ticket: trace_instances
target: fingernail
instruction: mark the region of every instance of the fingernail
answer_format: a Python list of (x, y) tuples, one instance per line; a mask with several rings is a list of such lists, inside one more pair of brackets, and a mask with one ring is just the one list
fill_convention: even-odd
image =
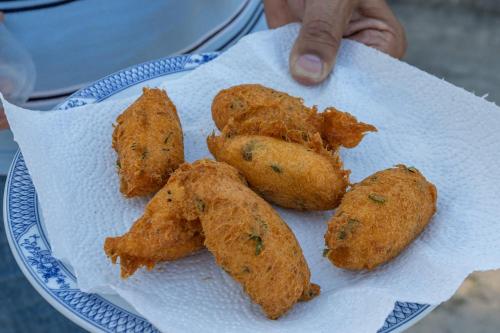
[(300, 55), (294, 66), (295, 73), (296, 75), (306, 77), (315, 80), (320, 80), (322, 75), (323, 67), (323, 62), (318, 56), (311, 54)]

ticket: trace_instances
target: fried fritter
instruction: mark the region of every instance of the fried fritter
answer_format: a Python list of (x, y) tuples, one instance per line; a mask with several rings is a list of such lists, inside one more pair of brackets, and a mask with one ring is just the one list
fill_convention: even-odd
[(336, 208), (348, 184), (348, 176), (349, 172), (342, 169), (342, 163), (337, 153), (330, 152), (320, 146), (316, 152), (302, 145), (265, 136), (247, 135), (241, 135), (228, 137), (211, 135), (207, 139), (208, 148), (218, 161), (223, 161), (237, 168), (246, 178), (252, 188), (266, 199), (283, 207), (305, 210), (324, 210)]
[[(190, 169), (191, 165), (187, 165), (172, 174), (168, 182), (151, 200), (146, 207), (143, 216), (137, 220), (129, 231), (121, 237), (108, 237), (105, 241), (104, 250), (114, 264), (120, 256), (121, 274), (122, 278), (126, 278), (131, 275), (139, 268), (144, 266), (151, 270), (157, 262), (172, 261), (186, 256), (202, 248), (204, 239), (200, 222), (196, 214), (190, 214), (184, 203), (190, 200), (191, 193), (186, 193), (184, 168)], [(246, 180), (233, 168), (225, 164), (212, 169), (212, 176), (221, 177), (246, 185)]]
[(315, 137), (316, 133), (320, 134), (320, 144), (329, 149), (336, 149), (341, 146), (351, 148), (359, 144), (366, 132), (377, 130), (374, 126), (359, 122), (352, 115), (339, 111), (332, 107), (326, 109), (325, 113), (318, 113), (315, 106), (310, 108), (305, 106), (302, 99), (256, 84), (244, 84), (220, 91), (214, 99), (212, 106), (212, 116), (218, 128), (234, 135), (245, 134), (255, 134), (269, 136), (307, 145)]
[(229, 168), (227, 164), (206, 160), (201, 160), (190, 165), (184, 164), (174, 176), (186, 187), (186, 192), (192, 194), (191, 200), (186, 201), (187, 216), (195, 216), (200, 219), (205, 237), (205, 244), (209, 251), (214, 254), (217, 263), (229, 274), (242, 285), (245, 291), (255, 303), (259, 304), (269, 318), (276, 319), (287, 311), (299, 300), (308, 300), (319, 294), (319, 286), (310, 283), (310, 271), (301, 249), (293, 233), (271, 206), (242, 183), (231, 178), (222, 176), (216, 170), (222, 168)]
[(119, 116), (113, 134), (113, 147), (116, 151), (118, 156), (117, 163), (120, 179), (120, 191), (127, 197), (143, 196), (154, 193), (162, 188), (168, 180), (169, 176), (184, 160), (183, 137), (182, 130), (175, 106), (163, 90), (143, 88), (143, 94)]
[(173, 173), (165, 187), (157, 193), (148, 205), (144, 214), (124, 236), (106, 239), (104, 249), (114, 263), (119, 256), (123, 278), (132, 275), (141, 265), (151, 269), (158, 261), (179, 259), (201, 248), (203, 241), (208, 250), (214, 254), (217, 263), (236, 280), (240, 283), (253, 301), (260, 305), (269, 318), (276, 319), (287, 311), (298, 301), (307, 301), (319, 294), (320, 290), (319, 286), (310, 283), (310, 272), (300, 247), (293, 233), (271, 206), (247, 187), (246, 182), (236, 169), (224, 163), (207, 160), (201, 160), (191, 164), (183, 164)]
[(186, 199), (184, 189), (174, 182), (170, 182), (156, 194), (148, 204), (142, 217), (137, 220), (129, 231), (122, 236), (106, 238), (104, 246), (105, 253), (110, 257), (114, 264), (120, 256), (121, 277), (126, 278), (133, 274), (137, 269), (144, 266), (151, 270), (159, 262), (176, 260), (202, 248), (204, 239), (201, 226), (199, 220), (195, 218), (188, 220), (184, 218), (182, 208), (179, 203)]
[(436, 210), (437, 192), (436, 187), (425, 179), (425, 178), (416, 168), (399, 165), (396, 167), (378, 172), (356, 184), (345, 194), (340, 205), (329, 224), (325, 239), (326, 246), (325, 255), (338, 267), (355, 270), (372, 269), (392, 259), (404, 250), (426, 227)]

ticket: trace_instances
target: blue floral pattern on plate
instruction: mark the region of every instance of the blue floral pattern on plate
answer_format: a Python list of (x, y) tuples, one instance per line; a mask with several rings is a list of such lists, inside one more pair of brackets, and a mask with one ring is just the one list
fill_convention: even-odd
[[(18, 263), (36, 289), (43, 293), (55, 304), (70, 312), (71, 319), (94, 331), (115, 332), (139, 332), (143, 333), (158, 332), (147, 320), (130, 312), (98, 295), (81, 292), (78, 288), (76, 278), (64, 263), (53, 257), (49, 243), (40, 220), (36, 193), (21, 153), (17, 152), (7, 179), (4, 203), (4, 219), (9, 242)], [(195, 55), (184, 55), (166, 58), (137, 65), (108, 76), (77, 92), (56, 108), (62, 110), (102, 101), (122, 90), (144, 81), (174, 73), (193, 69), (217, 57), (218, 53), (206, 53)], [(389, 333), (408, 323), (431, 307), (429, 305), (403, 302), (396, 302), (394, 310), (387, 318), (383, 326), (377, 333)]]

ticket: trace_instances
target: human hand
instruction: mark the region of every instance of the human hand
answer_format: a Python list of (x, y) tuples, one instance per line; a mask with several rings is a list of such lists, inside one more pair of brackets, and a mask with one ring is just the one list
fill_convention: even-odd
[(275, 28), (293, 22), (302, 22), (302, 26), (298, 37), (292, 49), (289, 62), (291, 75), (299, 82), (306, 85), (315, 85), (325, 80), (333, 69), (337, 52), (342, 38), (348, 38), (375, 48), (399, 59), (404, 55), (406, 48), (406, 39), (404, 29), (392, 12), (385, 0), (264, 0), (266, 18), (270, 28)]

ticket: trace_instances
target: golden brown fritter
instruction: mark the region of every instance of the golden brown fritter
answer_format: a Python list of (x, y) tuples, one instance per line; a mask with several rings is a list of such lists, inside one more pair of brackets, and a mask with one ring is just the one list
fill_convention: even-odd
[(320, 290), (319, 286), (310, 283), (310, 272), (300, 247), (293, 233), (271, 206), (247, 187), (244, 178), (232, 167), (226, 164), (208, 160), (202, 160), (194, 163), (181, 165), (170, 178), (167, 185), (159, 192), (148, 205), (144, 216), (140, 218), (128, 233), (121, 237), (105, 239), (105, 251), (114, 261), (120, 256), (123, 278), (131, 275), (140, 266), (153, 267), (158, 261), (178, 259), (200, 248), (204, 238), (206, 247), (215, 257), (218, 264), (240, 283), (253, 301), (260, 305), (269, 318), (276, 319), (287, 311), (298, 301), (307, 301), (319, 294)]
[(120, 191), (127, 197), (141, 196), (150, 194), (160, 190), (167, 181), (170, 174), (184, 161), (183, 136), (179, 119), (174, 105), (164, 90), (143, 88), (143, 94), (119, 116), (113, 134), (113, 147), (116, 151), (118, 156), (117, 163), (120, 179)]
[(223, 161), (237, 168), (246, 178), (252, 188), (266, 199), (281, 206), (302, 210), (324, 210), (336, 208), (348, 184), (348, 176), (349, 172), (342, 169), (342, 164), (337, 154), (320, 147), (315, 151), (302, 145), (265, 136), (247, 135), (241, 135), (228, 137), (212, 135), (208, 137), (207, 142), (209, 149), (218, 161)]
[[(122, 236), (116, 237), (108, 237), (105, 241), (104, 250), (114, 264), (120, 256), (121, 275), (123, 279), (131, 275), (139, 268), (144, 266), (151, 270), (158, 262), (175, 260), (186, 256), (197, 250), (203, 248), (203, 232), (197, 215), (186, 214), (185, 202), (189, 200), (189, 196), (184, 185), (183, 171), (179, 170), (172, 175), (168, 182), (151, 200), (146, 207), (143, 216), (136, 221), (129, 231)], [(226, 165), (222, 165), (213, 171), (214, 175), (245, 184), (244, 178), (232, 167)], [(180, 178), (175, 175), (180, 174)]]
[(212, 116), (218, 128), (232, 135), (245, 134), (256, 134), (274, 137), (293, 142), (309, 145), (309, 141), (313, 139), (318, 132), (320, 134), (319, 143), (330, 149), (335, 149), (341, 146), (351, 148), (357, 145), (362, 139), (365, 133), (369, 131), (377, 131), (374, 126), (359, 122), (352, 115), (339, 111), (332, 107), (328, 108), (325, 113), (318, 113), (315, 106), (310, 108), (305, 106), (302, 99), (256, 84), (244, 84), (223, 90), (217, 94), (212, 104)]
[(310, 283), (310, 272), (300, 247), (293, 233), (271, 206), (241, 182), (222, 176), (215, 171), (221, 167), (228, 168), (226, 164), (202, 159), (192, 165), (184, 164), (180, 172), (176, 172), (175, 178), (184, 178), (183, 184), (187, 192), (192, 194), (191, 200), (186, 201), (187, 216), (195, 216), (200, 219), (205, 237), (205, 244), (209, 251), (214, 254), (217, 263), (229, 274), (242, 285), (245, 291), (255, 303), (259, 304), (269, 318), (276, 319), (287, 311), (299, 300), (308, 300), (319, 294), (319, 286)]
[(111, 258), (112, 262), (116, 263), (118, 257), (120, 258), (121, 274), (122, 278), (126, 278), (133, 274), (137, 269), (144, 266), (151, 270), (159, 262), (176, 260), (202, 248), (204, 239), (199, 219), (186, 220), (183, 216), (179, 202), (185, 200), (184, 189), (174, 182), (170, 182), (152, 198), (148, 204), (142, 217), (137, 220), (129, 231), (122, 236), (106, 238), (104, 246), (105, 253)]
[(325, 239), (326, 244), (325, 255), (338, 267), (355, 270), (366, 269), (372, 269), (392, 259), (405, 249), (426, 227), (436, 210), (437, 191), (435, 186), (426, 180), (424, 176), (415, 168), (398, 165), (396, 167), (378, 172), (352, 187), (345, 195), (333, 218), (329, 223)]

